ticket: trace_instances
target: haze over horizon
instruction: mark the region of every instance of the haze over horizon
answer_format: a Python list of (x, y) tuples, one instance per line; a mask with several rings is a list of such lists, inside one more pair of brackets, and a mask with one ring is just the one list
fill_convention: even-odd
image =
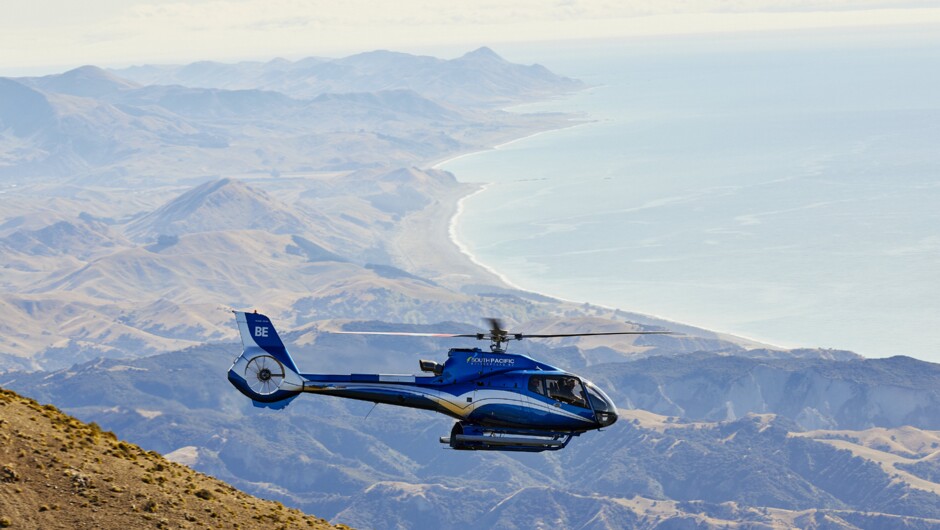
[(56, 0), (12, 5), (0, 22), (0, 49), (7, 52), (0, 63), (0, 76), (51, 74), (90, 63), (110, 68), (145, 63), (183, 63), (201, 60), (226, 61), (268, 59), (275, 57), (299, 58), (312, 55), (337, 56), (378, 49), (390, 49), (415, 53), (455, 54), (484, 45), (587, 39), (611, 39), (648, 35), (749, 32), (823, 28), (920, 27), (940, 25), (940, 8), (931, 2), (876, 0), (818, 2), (762, 0), (740, 4), (715, 0), (697, 3), (636, 1), (619, 4), (572, 0), (549, 5), (533, 0), (516, 1), (509, 4), (488, 2), (465, 6), (413, 0), (393, 6), (360, 1), (343, 3), (243, 0), (221, 0), (167, 3), (148, 0), (121, 2), (106, 0), (77, 4)]

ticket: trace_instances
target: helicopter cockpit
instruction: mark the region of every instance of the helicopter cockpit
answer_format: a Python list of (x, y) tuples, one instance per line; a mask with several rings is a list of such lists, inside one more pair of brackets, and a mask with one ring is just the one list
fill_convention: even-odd
[(559, 401), (583, 408), (590, 408), (586, 399), (583, 388), (580, 382), (576, 377), (570, 376), (560, 376), (536, 375), (529, 378), (529, 390), (554, 400)]
[(594, 410), (598, 422), (605, 426), (613, 424), (617, 419), (616, 407), (608, 396), (591, 382), (587, 381), (583, 382), (576, 377), (567, 375), (533, 375), (529, 377), (528, 389), (532, 392), (542, 395), (554, 400), (582, 408)]

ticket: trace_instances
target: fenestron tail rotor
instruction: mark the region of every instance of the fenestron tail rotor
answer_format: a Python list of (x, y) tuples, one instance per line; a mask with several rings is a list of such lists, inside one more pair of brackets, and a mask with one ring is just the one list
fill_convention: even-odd
[(330, 331), (328, 333), (370, 335), (405, 336), (414, 337), (451, 338), (472, 338), (490, 341), (490, 350), (499, 353), (506, 351), (503, 345), (513, 340), (522, 340), (526, 338), (545, 338), (568, 337), (627, 335), (670, 334), (673, 332), (664, 330), (582, 333), (536, 334), (510, 333), (502, 327), (502, 322), (496, 318), (489, 317), (484, 319), (489, 324), (489, 333), (463, 334), (428, 333), (416, 332), (390, 332), (368, 331)]
[(245, 369), (245, 379), (251, 390), (261, 395), (268, 395), (272, 394), (278, 390), (285, 376), (285, 371), (283, 366), (278, 360), (271, 356), (267, 355), (260, 355), (251, 359), (248, 363)]

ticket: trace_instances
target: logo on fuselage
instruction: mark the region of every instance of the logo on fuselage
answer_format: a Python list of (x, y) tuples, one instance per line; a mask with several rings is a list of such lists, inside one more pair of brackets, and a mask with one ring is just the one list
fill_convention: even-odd
[(470, 356), (466, 359), (468, 364), (481, 364), (487, 366), (513, 366), (515, 363), (515, 359), (503, 357), (480, 357)]

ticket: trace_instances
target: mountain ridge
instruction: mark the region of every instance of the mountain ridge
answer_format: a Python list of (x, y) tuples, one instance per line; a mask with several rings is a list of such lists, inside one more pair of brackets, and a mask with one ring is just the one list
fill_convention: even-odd
[[(169, 84), (221, 88), (260, 88), (278, 91), (294, 97), (309, 98), (325, 92), (341, 92), (372, 91), (382, 89), (409, 89), (433, 100), (468, 105), (501, 106), (544, 95), (559, 89), (571, 91), (583, 88), (583, 84), (575, 80), (553, 74), (540, 65), (516, 65), (507, 61), (490, 48), (484, 46), (449, 60), (385, 50), (365, 52), (337, 59), (308, 58), (295, 61), (275, 60), (264, 63), (245, 62), (229, 64), (216, 62), (185, 65), (154, 67), (140, 66), (110, 71), (142, 84)], [(466, 81), (473, 78), (478, 86), (476, 93), (466, 90)], [(517, 94), (498, 89), (511, 79)], [(214, 75), (207, 75), (208, 70), (214, 70)]]
[(165, 459), (157, 454), (120, 440), (111, 432), (102, 430), (97, 424), (86, 424), (62, 413), (53, 405), (42, 405), (0, 387), (0, 405), (3, 442), (0, 446), (0, 461), (5, 462), (0, 471), (0, 526), (15, 528), (87, 528), (114, 529), (154, 526), (158, 528), (187, 527), (194, 525), (217, 526), (221, 520), (231, 527), (250, 527), (265, 521), (296, 527), (327, 529), (344, 528), (271, 501), (261, 500), (241, 492), (222, 482)]
[(301, 223), (300, 219), (288, 211), (287, 207), (260, 190), (254, 189), (237, 180), (224, 178), (205, 182), (182, 194), (155, 210), (129, 223), (125, 231), (136, 240), (154, 240), (159, 236), (178, 236), (192, 233), (238, 229), (263, 229), (272, 233), (288, 233)]
[(496, 59), (459, 61), (387, 52), (332, 60), (273, 61), (269, 63), (199, 63), (178, 67), (136, 67), (122, 71), (106, 71), (91, 65), (48, 76), (0, 79), (0, 126), (7, 126), (15, 134), (0, 136), (0, 181), (59, 180), (66, 177), (83, 184), (143, 186), (151, 178), (183, 180), (251, 171), (275, 175), (287, 171), (348, 170), (421, 164), (461, 151), (479, 150), (531, 132), (565, 126), (571, 116), (511, 113), (500, 110), (506, 104), (581, 89), (578, 81)]

